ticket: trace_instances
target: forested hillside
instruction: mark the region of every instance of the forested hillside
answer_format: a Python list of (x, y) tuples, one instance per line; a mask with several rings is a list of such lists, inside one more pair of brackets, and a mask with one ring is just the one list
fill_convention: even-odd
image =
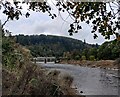
[(74, 53), (76, 52), (77, 54), (81, 53), (83, 49), (88, 48), (95, 47), (95, 45), (91, 45), (86, 43), (79, 40), (74, 39), (60, 36), (44, 35), (32, 35), (28, 36), (27, 34), (27, 36), (21, 35), (17, 35), (16, 38), (17, 42), (24, 46), (26, 46), (30, 49), (33, 56), (57, 56), (55, 57), (64, 56), (62, 55), (66, 52)]
[(82, 59), (81, 60), (112, 60), (116, 59), (120, 57), (120, 41), (115, 40), (107, 42), (107, 41), (105, 42), (101, 45), (95, 44), (97, 45), (92, 45), (85, 42), (85, 41), (83, 42), (79, 40), (66, 37), (59, 36), (45, 35), (29, 35), (31, 36), (25, 35), (27, 36), (21, 35), (17, 35), (16, 37), (16, 41), (22, 45), (28, 47), (26, 48), (30, 49), (31, 53), (34, 57), (39, 56), (47, 56), (64, 57), (68, 59), (68, 60), (73, 59), (78, 60)]

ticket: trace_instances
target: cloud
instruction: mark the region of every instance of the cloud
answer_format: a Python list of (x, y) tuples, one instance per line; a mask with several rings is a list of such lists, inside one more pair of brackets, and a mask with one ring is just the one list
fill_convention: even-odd
[[(90, 31), (91, 31), (91, 30), (90, 26), (84, 23), (81, 24), (83, 29), (81, 30), (77, 33), (73, 34), (73, 36), (69, 36), (69, 33), (67, 31), (69, 28), (69, 23), (66, 22), (61, 19), (61, 17), (59, 17), (53, 20), (45, 14), (45, 15), (41, 13), (37, 14), (39, 13), (32, 13), (30, 17), (26, 19), (27, 18), (23, 17), (20, 20), (16, 21), (12, 21), (8, 22), (6, 26), (5, 27), (12, 32), (13, 35), (20, 34), (30, 35), (35, 34), (33, 35), (39, 34), (37, 35), (42, 34), (57, 35), (61, 36), (65, 36), (81, 40), (83, 41), (85, 38), (86, 42), (91, 43), (98, 43), (100, 44), (104, 42), (105, 40), (104, 41), (103, 37), (99, 36), (99, 38), (95, 40), (94, 38), (93, 40), (93, 36)], [(69, 21), (70, 23), (70, 19), (68, 19)], [(71, 21), (72, 23), (72, 20)]]
[[(93, 34), (89, 31), (91, 31), (91, 27), (88, 25), (84, 23), (81, 23), (83, 29), (78, 32), (80, 33), (76, 33), (72, 36), (69, 36), (69, 33), (67, 31), (69, 28), (69, 24), (72, 23), (73, 20), (69, 17), (66, 21), (68, 22), (63, 21), (63, 17), (65, 20), (68, 16), (68, 14), (66, 13), (61, 13), (61, 16), (59, 15), (56, 19), (52, 20), (48, 15), (47, 13), (35, 12), (31, 11), (30, 14), (31, 14), (29, 18), (27, 18), (24, 16), (22, 16), (19, 20), (9, 21), (5, 26), (7, 29), (11, 31), (13, 35), (20, 34), (30, 35), (35, 34), (42, 34), (57, 35), (69, 37), (81, 40), (83, 41), (85, 39), (87, 43), (96, 43), (100, 44), (104, 42), (105, 41), (106, 41), (99, 33), (99, 35), (98, 39), (93, 39)], [(0, 19), (1, 17), (2, 21), (5, 21), (5, 15), (2, 15), (1, 11), (0, 13)], [(24, 13), (27, 10), (23, 10)], [(57, 10), (52, 11), (55, 12), (57, 12)], [(60, 17), (62, 16), (62, 18)]]

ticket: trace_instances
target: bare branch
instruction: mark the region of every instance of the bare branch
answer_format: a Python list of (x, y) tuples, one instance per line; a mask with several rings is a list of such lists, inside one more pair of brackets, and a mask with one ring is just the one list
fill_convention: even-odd
[(8, 16), (7, 19), (2, 25), (2, 29), (3, 27), (9, 20)]

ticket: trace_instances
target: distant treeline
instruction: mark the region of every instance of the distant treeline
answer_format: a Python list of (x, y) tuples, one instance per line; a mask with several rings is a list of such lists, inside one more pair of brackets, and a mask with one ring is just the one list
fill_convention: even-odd
[(119, 57), (120, 57), (120, 42), (119, 42), (116, 40), (109, 42), (107, 42), (103, 43), (100, 47), (98, 44), (92, 45), (85, 42), (85, 41), (83, 42), (79, 40), (66, 37), (61, 36), (45, 35), (16, 35), (16, 41), (22, 45), (25, 46), (30, 49), (31, 53), (34, 57), (41, 56), (51, 56), (60, 57), (64, 57), (69, 60), (72, 59), (78, 60), (82, 59), (93, 60), (110, 59), (115, 59)]
[(49, 56), (62, 57), (65, 52), (70, 52), (70, 53), (74, 52), (78, 52), (76, 53), (78, 54), (84, 50), (86, 48), (90, 48), (95, 46), (96, 45), (91, 45), (86, 43), (79, 40), (74, 39), (60, 36), (44, 35), (29, 35), (31, 36), (25, 35), (27, 36), (22, 35), (18, 35), (17, 37), (16, 35), (16, 41), (22, 45), (28, 47), (30, 49), (33, 56)]

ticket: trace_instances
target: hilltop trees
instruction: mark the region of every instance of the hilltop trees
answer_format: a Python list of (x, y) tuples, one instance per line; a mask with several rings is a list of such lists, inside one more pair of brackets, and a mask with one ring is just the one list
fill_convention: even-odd
[(79, 40), (69, 38), (60, 36), (44, 35), (29, 35), (31, 36), (25, 35), (27, 36), (21, 35), (16, 35), (16, 42), (17, 42), (25, 46), (31, 50), (31, 54), (35, 57), (40, 56), (51, 56), (60, 57), (64, 57), (69, 60), (71, 59), (78, 60), (82, 59), (91, 60), (105, 60), (112, 59), (112, 60), (120, 57), (120, 42), (116, 40), (108, 42), (106, 42), (101, 45), (91, 45), (83, 42)]
[(110, 42), (106, 42), (99, 47), (97, 57), (98, 55), (98, 59), (115, 59), (120, 57), (120, 42), (116, 40)]
[[(67, 2), (63, 0), (64, 1), (57, 1), (54, 3), (53, 3), (58, 10), (60, 14), (62, 12), (66, 12), (68, 13), (70, 18), (73, 19), (73, 23), (70, 24), (70, 29), (68, 29), (69, 34), (71, 35), (78, 32), (78, 30), (82, 29), (82, 26), (79, 24), (82, 22), (86, 22), (86, 23), (91, 25), (92, 29), (91, 33), (93, 33), (94, 37), (95, 38), (99, 37), (98, 36), (96, 32), (98, 32), (102, 35), (103, 35), (105, 39), (110, 39), (111, 34), (112, 35), (115, 35), (118, 40), (119, 38), (119, 33), (118, 31), (120, 27), (120, 21), (118, 21), (120, 18), (119, 16), (120, 12), (120, 2), (104, 2), (106, 1), (98, 2), (70, 2), (72, 1)], [(24, 14), (21, 12), (22, 8), (22, 6), (18, 4), (21, 3), (21, 2), (14, 2), (14, 5), (13, 5), (8, 1), (1, 2), (0, 5), (4, 10), (3, 11), (3, 15), (4, 13), (7, 17), (7, 20), (3, 23), (2, 28), (6, 23), (7, 21), (16, 19), (17, 21), (20, 17), (20, 15), (25, 15), (27, 19), (28, 18), (30, 14), (29, 15), (29, 10), (32, 10), (38, 12), (43, 12), (43, 13), (47, 12), (49, 16), (53, 19), (57, 17), (56, 13), (53, 13), (52, 8), (52, 7), (47, 0), (45, 3), (44, 1), (46, 0), (42, 0), (43, 2), (22, 2), (23, 3), (21, 4), (26, 3), (29, 7), (28, 12), (25, 13), (27, 14)], [(65, 19), (61, 18), (65, 21), (67, 20)], [(60, 15), (62, 18), (61, 14)]]
[(36, 57), (37, 56), (50, 56), (61, 57), (65, 55), (65, 56), (69, 54), (66, 53), (69, 52), (70, 54), (70, 56), (69, 57), (73, 59), (79, 59), (75, 57), (81, 56), (80, 55), (80, 53), (83, 49), (87, 48), (90, 48), (94, 45), (92, 45), (85, 43), (85, 45), (82, 41), (78, 40), (65, 37), (60, 36), (46, 35), (48, 36), (44, 35), (29, 35), (31, 36), (25, 35), (18, 35), (14, 36), (16, 37), (16, 42), (20, 43), (22, 45), (27, 47), (31, 50), (31, 54)]
[(94, 60), (92, 59), (101, 60), (112, 60), (116, 59), (120, 57), (120, 41), (114, 40), (115, 41), (105, 42), (103, 44), (96, 48), (97, 47), (95, 47), (88, 49), (84, 49), (82, 53), (82, 56), (85, 56), (87, 60)]

